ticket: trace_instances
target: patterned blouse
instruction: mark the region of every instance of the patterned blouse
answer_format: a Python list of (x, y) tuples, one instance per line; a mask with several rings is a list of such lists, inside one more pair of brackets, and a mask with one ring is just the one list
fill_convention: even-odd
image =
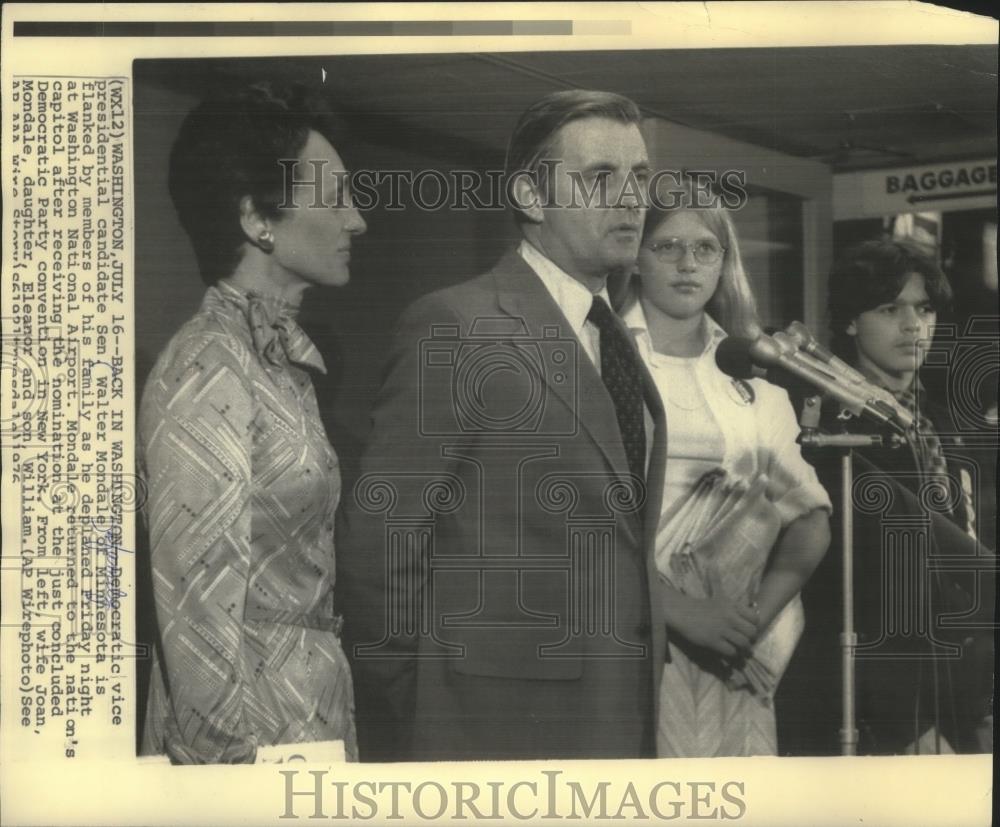
[(308, 367), (325, 372), (322, 358), (294, 319), (295, 310), (277, 298), (248, 293), (222, 281), (208, 290), (199, 311), (173, 338), (154, 366), (142, 399), (138, 423), (140, 472), (150, 488), (146, 510), (160, 647), (156, 650), (142, 753), (165, 753), (176, 763), (254, 762), (257, 746), (342, 739), (349, 760), (357, 760), (351, 675), (338, 639), (339, 619), (333, 614), (334, 516), (340, 493), (339, 463), (322, 427)]

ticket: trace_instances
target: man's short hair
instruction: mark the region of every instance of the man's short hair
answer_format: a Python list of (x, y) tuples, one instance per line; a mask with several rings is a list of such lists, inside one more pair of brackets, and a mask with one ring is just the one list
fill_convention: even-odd
[[(638, 105), (626, 97), (610, 92), (574, 89), (552, 93), (539, 100), (524, 112), (515, 127), (508, 145), (504, 170), (509, 181), (514, 174), (526, 172), (537, 176), (540, 193), (545, 194), (547, 182), (547, 168), (541, 161), (550, 160), (557, 134), (562, 127), (574, 121), (587, 118), (606, 118), (626, 124), (639, 124), (642, 117)], [(523, 220), (522, 214), (515, 208), (516, 218)]]
[(834, 266), (828, 284), (828, 306), (833, 349), (840, 355), (849, 358), (853, 356), (853, 338), (845, 332), (851, 323), (862, 313), (893, 301), (903, 289), (910, 275), (916, 273), (922, 276), (930, 303), (937, 313), (949, 310), (953, 295), (948, 279), (932, 257), (912, 243), (885, 239), (865, 241), (849, 249)]

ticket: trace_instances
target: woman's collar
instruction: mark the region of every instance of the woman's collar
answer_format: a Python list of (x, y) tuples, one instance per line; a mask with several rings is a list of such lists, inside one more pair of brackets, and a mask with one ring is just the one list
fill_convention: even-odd
[[(644, 337), (652, 350), (652, 342), (649, 332), (648, 323), (641, 298), (632, 301), (623, 310), (621, 318), (635, 338)], [(715, 349), (720, 341), (729, 335), (708, 313), (704, 311), (699, 332), (704, 346), (699, 355), (703, 355)]]
[(239, 309), (248, 324), (255, 350), (269, 365), (280, 366), (287, 361), (326, 372), (325, 364), (320, 353), (296, 320), (299, 307), (287, 301), (280, 295), (249, 290), (226, 281), (219, 281), (215, 286), (216, 294), (220, 300)]
[(227, 280), (221, 280), (216, 283), (217, 289), (224, 299), (231, 302), (246, 311), (251, 302), (266, 311), (267, 318), (273, 322), (281, 319), (295, 319), (299, 312), (299, 306), (288, 301), (279, 293), (247, 288)]

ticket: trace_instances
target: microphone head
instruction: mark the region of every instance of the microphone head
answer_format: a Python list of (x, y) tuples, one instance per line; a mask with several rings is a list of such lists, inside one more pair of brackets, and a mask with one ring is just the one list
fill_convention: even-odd
[(751, 342), (748, 349), (751, 360), (758, 365), (771, 366), (779, 365), (785, 349), (773, 338), (767, 335), (763, 335)]
[(728, 337), (721, 342), (716, 351), (716, 364), (722, 372), (737, 380), (747, 380), (758, 377), (787, 390), (793, 399), (801, 399), (814, 393), (812, 386), (797, 377), (780, 364), (781, 349), (770, 336), (763, 335), (753, 340), (741, 337)]
[(780, 330), (769, 336), (776, 346), (780, 349), (781, 353), (787, 356), (793, 356), (799, 352), (800, 348), (797, 340)]
[(717, 365), (721, 371), (732, 378), (744, 380), (754, 377), (754, 363), (750, 351), (754, 341), (744, 337), (731, 336), (722, 340), (716, 350), (715, 358)]
[(799, 348), (803, 348), (815, 341), (815, 338), (807, 327), (802, 322), (796, 321), (792, 321), (787, 327), (785, 331), (786, 335), (794, 341)]

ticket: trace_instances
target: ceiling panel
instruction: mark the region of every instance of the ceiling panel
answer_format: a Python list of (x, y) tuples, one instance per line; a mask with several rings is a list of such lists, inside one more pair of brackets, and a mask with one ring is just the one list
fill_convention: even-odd
[(153, 61), (137, 63), (136, 78), (198, 95), (212, 83), (268, 77), (305, 82), (323, 90), (336, 106), (378, 125), (379, 140), (403, 142), (440, 137), (440, 151), (478, 152), (490, 157), (502, 152), (509, 133), (520, 112), (540, 96), (559, 88), (597, 88), (619, 92), (636, 100), (648, 114), (795, 155), (825, 160), (841, 170), (996, 154), (997, 47), (906, 46), (797, 49), (671, 50), (600, 52), (536, 52), (483, 55), (387, 55), (205, 61)]

